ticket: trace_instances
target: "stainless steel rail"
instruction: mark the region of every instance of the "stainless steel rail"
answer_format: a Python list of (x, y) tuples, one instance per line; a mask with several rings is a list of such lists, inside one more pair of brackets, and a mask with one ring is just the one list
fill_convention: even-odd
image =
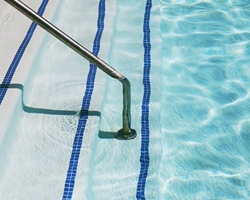
[(116, 138), (118, 139), (125, 140), (132, 139), (136, 137), (136, 131), (133, 129), (131, 129), (131, 116), (130, 112), (131, 108), (131, 93), (130, 84), (129, 80), (117, 71), (102, 60), (93, 54), (88, 50), (66, 34), (42, 17), (37, 14), (36, 12), (20, 1), (16, 0), (4, 0), (29, 18), (43, 28), (76, 52), (110, 76), (118, 80), (122, 83), (123, 87), (123, 115), (122, 113), (123, 124), (122, 128), (117, 133)]

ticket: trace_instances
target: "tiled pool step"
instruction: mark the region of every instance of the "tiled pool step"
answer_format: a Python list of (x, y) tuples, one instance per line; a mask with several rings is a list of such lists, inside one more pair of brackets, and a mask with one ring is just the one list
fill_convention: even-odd
[[(10, 84), (15, 72), (22, 57), (30, 41), (37, 26), (37, 24), (33, 22), (29, 28), (25, 37), (17, 51), (14, 57), (2, 82), (2, 84)], [(37, 13), (42, 16), (48, 3), (48, 0), (43, 0), (39, 8)], [(8, 89), (6, 88), (0, 88), (0, 105), (2, 104), (3, 100)]]

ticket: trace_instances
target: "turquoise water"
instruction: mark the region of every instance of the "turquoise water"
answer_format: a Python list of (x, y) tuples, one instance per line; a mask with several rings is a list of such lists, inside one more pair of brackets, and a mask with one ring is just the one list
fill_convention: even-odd
[[(150, 78), (151, 82), (150, 119), (150, 162), (145, 193), (146, 199), (152, 200), (175, 199), (207, 199), (250, 199), (250, 159), (249, 155), (250, 147), (250, 98), (249, 41), (250, 33), (249, 26), (250, 6), (248, 1), (183, 1), (154, 1), (152, 7), (150, 20), (151, 42), (151, 64)], [(138, 137), (130, 141), (107, 140), (98, 138), (98, 130), (115, 131), (121, 128), (121, 120), (122, 100), (120, 83), (99, 71), (96, 78), (95, 88), (90, 107), (90, 111), (100, 111), (103, 116), (90, 116), (86, 127), (75, 184), (73, 199), (109, 200), (114, 199), (135, 199), (136, 189), (140, 167), (139, 157), (141, 140), (140, 131), (141, 104), (143, 93), (142, 77), (143, 69), (143, 59), (142, 30), (145, 1), (129, 1), (119, 0), (115, 2), (107, 1), (105, 24), (99, 56), (123, 74), (132, 82), (132, 127), (138, 131)], [(18, 113), (16, 127), (10, 127), (6, 134), (13, 135), (5, 139), (5, 169), (1, 170), (1, 177), (0, 187), (4, 193), (0, 194), (1, 199), (62, 199), (63, 190), (73, 141), (79, 115), (62, 116), (39, 113), (28, 113), (21, 111), (21, 106), (17, 105)], [(87, 76), (88, 62), (47, 34), (35, 59), (29, 76), (24, 86), (24, 102), (28, 107), (72, 111), (79, 112)], [(90, 50), (96, 30), (97, 8), (98, 1), (61, 0), (51, 21)]]
[(250, 32), (249, 25), (249, 11), (250, 5), (248, 1), (162, 1), (160, 13), (161, 17), (162, 55), (161, 75), (162, 81), (161, 113), (162, 141), (162, 158), (158, 176), (161, 189), (161, 199), (250, 199), (250, 175), (249, 171), (250, 161), (249, 153), (250, 131), (250, 108), (249, 87), (250, 82), (249, 57)]

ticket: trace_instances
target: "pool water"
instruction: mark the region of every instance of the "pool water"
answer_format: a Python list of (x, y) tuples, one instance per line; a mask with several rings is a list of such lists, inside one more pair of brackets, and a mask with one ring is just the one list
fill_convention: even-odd
[[(161, 1), (153, 0), (150, 15), (150, 38), (151, 48), (149, 122), (149, 154), (150, 160), (145, 189), (145, 198), (150, 200), (173, 199), (249, 199), (250, 195), (250, 145), (250, 75), (249, 64), (250, 30), (249, 26), (250, 6), (248, 1), (232, 0), (195, 0)], [(2, 144), (0, 159), (3, 164), (0, 168), (0, 199), (62, 199), (67, 172), (87, 79), (89, 63), (47, 33), (33, 62), (31, 71), (24, 85), (23, 97), (24, 107), (30, 108), (24, 112), (21, 103), (21, 96), (11, 119), (15, 125), (10, 124)], [(136, 199), (137, 185), (140, 172), (141, 136), (142, 131), (141, 120), (142, 101), (144, 93), (143, 80), (144, 53), (143, 40), (143, 27), (146, 1), (123, 0), (113, 1), (106, 0), (105, 25), (101, 40), (99, 56), (129, 79), (132, 87), (132, 128), (137, 130), (138, 137), (130, 141), (120, 141), (113, 139), (99, 139), (98, 134), (99, 130), (111, 132), (121, 129), (122, 93), (121, 84), (98, 70), (95, 80), (95, 86), (89, 110), (92, 114), (88, 117), (79, 158), (72, 199), (94, 199), (98, 200), (121, 199)], [(51, 21), (72, 37), (91, 50), (96, 32), (96, 23), (98, 15), (98, 1), (65, 0), (58, 3), (57, 9)], [(58, 111), (65, 111), (63, 116)]]
[(162, 156), (161, 165), (158, 170), (161, 189), (161, 199), (246, 199), (250, 198), (249, 165), (250, 113), (248, 108), (250, 104), (249, 93), (249, 43), (250, 34), (248, 25), (249, 5), (246, 1), (181, 1), (177, 3), (164, 1), (160, 10), (161, 20), (162, 52), (162, 93), (161, 102)]

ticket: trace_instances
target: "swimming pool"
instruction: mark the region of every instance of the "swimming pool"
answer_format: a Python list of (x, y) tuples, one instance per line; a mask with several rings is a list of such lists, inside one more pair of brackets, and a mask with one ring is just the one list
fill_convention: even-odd
[[(115, 131), (120, 128), (122, 103), (121, 85), (98, 70), (90, 103), (90, 113), (86, 124), (76, 172), (73, 176), (74, 181), (72, 194), (66, 192), (72, 148), (77, 130), (79, 115), (85, 93), (89, 63), (73, 52), (51, 36), (46, 34), (31, 64), (31, 70), (23, 85), (23, 108), (20, 95), (1, 146), (1, 170), (0, 195), (1, 199), (60, 199), (65, 194), (73, 199), (137, 199), (144, 199), (143, 192), (147, 199), (248, 199), (250, 195), (249, 147), (250, 129), (249, 92), (250, 74), (248, 69), (249, 35), (248, 20), (249, 14), (247, 1), (152, 1), (152, 9), (149, 1), (119, 0), (115, 2), (105, 1), (105, 22), (100, 44), (99, 56), (123, 74), (132, 82), (132, 127), (137, 130), (138, 137), (130, 141), (121, 141), (110, 139), (99, 139), (98, 131)], [(88, 48), (92, 50), (98, 15), (98, 1), (65, 0), (58, 2), (57, 8), (51, 21), (57, 26)], [(147, 150), (146, 134), (149, 134), (149, 167), (147, 172), (147, 158), (141, 157)], [(142, 181), (146, 178), (145, 190)]]

